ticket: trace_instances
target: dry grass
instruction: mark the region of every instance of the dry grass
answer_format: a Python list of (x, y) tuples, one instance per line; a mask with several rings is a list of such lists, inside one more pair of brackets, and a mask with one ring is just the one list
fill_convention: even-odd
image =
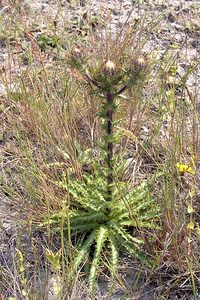
[[(1, 255), (4, 262), (1, 272), (2, 284), (0, 291), (8, 300), (11, 295), (17, 299), (90, 299), (82, 270), (71, 279), (67, 274), (74, 267), (67, 262), (66, 256), (73, 258), (75, 250), (68, 231), (68, 246), (61, 227), (61, 237), (56, 236), (49, 225), (45, 230), (36, 230), (35, 226), (54, 213), (66, 210), (70, 204), (69, 195), (53, 183), (60, 180), (81, 179), (85, 171), (91, 172), (91, 160), (96, 159), (100, 161), (99, 146), (104, 138), (98, 115), (102, 100), (84, 76), (87, 71), (92, 77), (100, 71), (108, 59), (114, 61), (117, 68), (125, 68), (141, 55), (143, 46), (148, 39), (150, 25), (153, 31), (159, 21), (155, 18), (147, 28), (142, 20), (131, 27), (125, 23), (121, 31), (112, 35), (102, 13), (97, 23), (94, 19), (81, 17), (82, 25), (71, 28), (70, 21), (65, 18), (60, 5), (56, 16), (31, 15), (25, 6), (16, 1), (5, 1), (1, 22), (1, 40), (5, 45), (8, 56), (7, 62), (1, 70), (1, 79), (5, 92), (1, 97), (0, 113), (3, 121), (2, 156), (1, 160), (2, 172), (2, 188), (7, 197), (5, 207), (11, 205), (11, 213), (19, 227), (30, 226), (22, 235), (17, 228), (17, 245), (13, 245), (11, 249), (12, 257), (10, 266), (6, 261), (5, 252)], [(154, 52), (144, 57), (148, 64), (148, 75), (146, 80), (134, 88), (126, 91), (119, 100), (119, 106), (115, 117), (118, 121), (117, 128), (120, 133), (120, 138), (114, 149), (128, 165), (122, 179), (131, 182), (133, 187), (157, 174), (154, 184), (153, 194), (162, 211), (159, 222), (160, 230), (151, 229), (141, 233), (145, 243), (144, 249), (155, 260), (154, 269), (146, 272), (141, 279), (138, 271), (138, 281), (144, 282), (159, 281), (159, 289), (155, 286), (154, 299), (166, 299), (172, 290), (180, 289), (193, 292), (195, 300), (199, 286), (199, 241), (200, 237), (199, 220), (199, 141), (199, 107), (197, 91), (188, 89), (187, 81), (190, 75), (199, 72), (199, 62), (193, 61), (185, 74), (180, 78), (176, 77), (177, 57), (172, 54), (169, 48), (159, 59)], [(58, 293), (56, 298), (50, 297), (51, 268), (46, 259), (45, 248), (52, 249), (55, 254), (61, 248), (61, 269), (55, 282), (61, 287), (64, 281), (63, 296)], [(119, 269), (118, 275), (115, 281), (126, 294), (135, 294), (123, 277), (123, 271)], [(185, 172), (181, 172), (175, 164), (182, 163), (188, 166)], [(16, 256), (16, 249), (20, 249), (23, 257)], [(189, 167), (194, 169), (194, 173), (189, 171)], [(165, 282), (170, 284), (166, 289)], [(52, 292), (56, 293), (55, 285)]]

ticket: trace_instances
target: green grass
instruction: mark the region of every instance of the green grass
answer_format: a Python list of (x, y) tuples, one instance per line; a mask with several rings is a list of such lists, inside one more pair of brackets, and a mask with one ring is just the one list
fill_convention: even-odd
[[(93, 298), (102, 276), (107, 276), (109, 299), (118, 286), (125, 295), (134, 295), (141, 282), (155, 281), (159, 277), (162, 292), (166, 300), (170, 293), (187, 283), (188, 293), (192, 292), (195, 300), (199, 285), (199, 221), (198, 198), (199, 175), (198, 168), (198, 127), (199, 117), (197, 97), (187, 85), (188, 77), (198, 71), (199, 62), (193, 60), (182, 77), (177, 75), (178, 58), (173, 53), (173, 44), (159, 58), (155, 52), (143, 56), (142, 49), (150, 37), (150, 32), (158, 29), (161, 16), (155, 17), (149, 25), (144, 18), (137, 22), (131, 30), (126, 22), (120, 32), (112, 32), (105, 19), (92, 18), (81, 16), (79, 22), (74, 20), (72, 29), (69, 21), (63, 17), (61, 7), (58, 2), (58, 22), (50, 14), (45, 21), (45, 28), (40, 27), (39, 16), (31, 15), (29, 27), (21, 17), (29, 13), (17, 0), (11, 11), (3, 12), (1, 18), (0, 38), (5, 43), (8, 56), (6, 68), (1, 71), (1, 80), (6, 92), (1, 97), (0, 113), (3, 119), (1, 163), (2, 167), (1, 184), (8, 205), (12, 205), (11, 217), (18, 226), (17, 247), (11, 248), (12, 262), (0, 268), (0, 293), (7, 299), (41, 299), (51, 292), (58, 299), (82, 299), (84, 293), (88, 299)], [(127, 262), (133, 264), (138, 271), (137, 278), (129, 282), (124, 279), (123, 272)], [(165, 288), (166, 281), (171, 282), (171, 288)], [(162, 296), (156, 290), (155, 300)], [(3, 251), (1, 259), (7, 254)]]

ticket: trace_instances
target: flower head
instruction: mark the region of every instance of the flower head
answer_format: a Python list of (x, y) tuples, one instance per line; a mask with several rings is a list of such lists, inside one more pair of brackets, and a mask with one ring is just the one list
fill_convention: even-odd
[(176, 166), (179, 170), (179, 171), (181, 174), (188, 173), (195, 175), (193, 174), (195, 174), (195, 170), (192, 166), (184, 164), (177, 163)]
[(115, 70), (115, 64), (110, 60), (109, 59), (105, 65), (104, 71), (106, 75), (113, 75), (113, 74)]
[(79, 60), (81, 58), (82, 54), (81, 50), (79, 49), (81, 48), (76, 47), (74, 48), (73, 48), (71, 53), (72, 59), (77, 60)]
[(145, 57), (140, 56), (142, 57), (137, 58), (134, 62), (135, 69), (139, 72), (146, 69), (147, 65), (147, 63), (145, 59), (143, 58)]

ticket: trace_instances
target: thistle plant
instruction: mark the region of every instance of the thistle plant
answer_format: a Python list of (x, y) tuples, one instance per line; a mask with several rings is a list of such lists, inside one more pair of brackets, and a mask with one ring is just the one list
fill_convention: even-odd
[[(117, 71), (115, 65), (111, 60), (107, 61), (103, 70), (103, 73), (98, 75), (98, 80), (94, 79), (86, 73), (85, 76), (92, 84), (96, 86), (100, 93), (103, 93), (106, 101), (102, 104), (102, 110), (99, 114), (99, 117), (105, 120), (105, 124), (103, 124), (103, 128), (105, 131), (105, 136), (104, 138), (105, 142), (105, 146), (106, 156), (105, 161), (107, 164), (107, 202), (112, 201), (112, 186), (114, 181), (113, 176), (113, 145), (115, 140), (113, 136), (113, 116), (117, 108), (116, 102), (116, 98), (121, 94), (129, 87), (136, 84), (137, 82), (144, 74), (146, 64), (144, 59), (141, 57), (133, 62), (133, 66), (126, 71), (122, 69)], [(117, 88), (121, 82), (124, 85), (120, 88)]]
[[(101, 109), (97, 114), (102, 121), (102, 125), (104, 132), (104, 139), (103, 139), (101, 164), (93, 163), (92, 174), (84, 173), (82, 181), (69, 178), (68, 182), (60, 180), (58, 184), (59, 187), (67, 191), (70, 198), (70, 206), (67, 212), (67, 218), (70, 222), (63, 227), (67, 232), (69, 224), (72, 235), (82, 234), (81, 242), (75, 245), (76, 252), (73, 265), (77, 271), (84, 264), (86, 257), (92, 260), (90, 269), (89, 284), (92, 291), (94, 291), (99, 267), (101, 266), (101, 262), (108, 266), (113, 276), (115, 275), (119, 253), (122, 250), (132, 255), (148, 265), (149, 260), (142, 250), (143, 239), (137, 233), (138, 231), (146, 228), (155, 228), (159, 210), (150, 192), (150, 186), (148, 182), (144, 182), (132, 190), (129, 184), (118, 180), (119, 176), (117, 169), (117, 161), (114, 155), (114, 146), (116, 142), (114, 131), (115, 118), (115, 114), (118, 108), (117, 102), (117, 98), (128, 89), (138, 84), (144, 77), (146, 69), (146, 64), (144, 58), (140, 58), (132, 62), (133, 63), (126, 69), (116, 67), (114, 62), (110, 60), (105, 63), (102, 69), (98, 70), (92, 74), (88, 71), (84, 72), (84, 76), (92, 88), (96, 89), (98, 95), (103, 95)], [(63, 217), (63, 212), (59, 213), (55, 212), (47, 222), (56, 228)], [(90, 254), (93, 246), (95, 250), (92, 256)], [(104, 254), (108, 250), (108, 255), (106, 260)]]
[[(59, 182), (60, 187), (67, 190), (73, 200), (71, 207), (67, 213), (68, 218), (70, 221), (70, 227), (72, 238), (80, 234), (81, 236), (80, 240), (75, 246), (75, 256), (73, 266), (77, 272), (85, 263), (87, 259), (92, 260), (90, 269), (89, 284), (92, 291), (94, 291), (99, 267), (103, 264), (109, 267), (112, 276), (116, 275), (116, 271), (120, 250), (138, 259), (147, 266), (151, 266), (151, 262), (144, 252), (141, 247), (144, 243), (143, 239), (138, 235), (138, 231), (147, 229), (158, 228), (156, 223), (159, 214), (159, 210), (150, 192), (150, 186), (147, 181), (142, 183), (132, 190), (127, 183), (115, 180), (112, 186), (112, 199), (108, 198), (108, 187), (107, 172), (104, 170), (98, 170), (93, 174), (84, 174), (84, 181), (75, 180), (68, 183)], [(63, 217), (63, 213), (56, 212), (46, 224), (50, 224), (59, 233), (59, 225)], [(68, 233), (68, 224), (64, 224), (64, 231)], [(91, 256), (91, 252), (94, 246), (94, 255)]]

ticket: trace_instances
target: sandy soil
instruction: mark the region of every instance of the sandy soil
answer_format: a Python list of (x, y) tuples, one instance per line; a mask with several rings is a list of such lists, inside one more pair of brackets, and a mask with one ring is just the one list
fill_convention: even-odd
[[(156, 50), (160, 57), (169, 47), (171, 54), (175, 56), (178, 63), (178, 76), (182, 77), (191, 63), (200, 59), (200, 2), (194, 0), (182, 1), (178, 0), (164, 1), (160, 0), (154, 1), (131, 1), (127, 0), (123, 1), (117, 0), (104, 1), (92, 0), (94, 1), (80, 0), (80, 6), (74, 5), (75, 1), (60, 0), (61, 7), (58, 6), (58, 1), (48, 0), (39, 0), (33, 1), (29, 0), (21, 1), (21, 8), (24, 11), (27, 24), (35, 21), (40, 27), (39, 29), (44, 30), (49, 18), (57, 18), (61, 27), (63, 17), (73, 22), (74, 19), (82, 17), (85, 13), (95, 15), (103, 21), (110, 18), (110, 22), (113, 32), (119, 31), (123, 26), (125, 22), (132, 23), (137, 22), (141, 17), (145, 17), (145, 22), (149, 22), (154, 18), (161, 16), (161, 20), (158, 26), (152, 29), (149, 35), (149, 38), (143, 50), (144, 55)], [(16, 246), (16, 238), (18, 230), (18, 225), (12, 219), (13, 212), (12, 207), (8, 206), (5, 194), (2, 190), (0, 194), (0, 261), (3, 266), (8, 267), (12, 264), (14, 250)], [(155, 295), (160, 283), (153, 282), (143, 289), (142, 296), (139, 292), (131, 296), (125, 296), (123, 299), (142, 299), (141, 300), (154, 299)], [(3, 38), (0, 38), (0, 67), (7, 69), (9, 66), (9, 55)], [(192, 95), (196, 95), (200, 81), (200, 71), (198, 74), (190, 75), (187, 83), (188, 89)], [(5, 16), (12, 11), (12, 1), (0, 1), (0, 15)], [(102, 280), (99, 286), (99, 292), (98, 299), (108, 299), (108, 295), (105, 293), (106, 287), (106, 283)], [(170, 299), (194, 299), (191, 293), (187, 293), (182, 295), (178, 292), (174, 292)], [(129, 266), (126, 270), (125, 275), (128, 281), (133, 279), (132, 275), (135, 270), (134, 266)], [(0, 77), (0, 94), (2, 98), (6, 95), (6, 88)], [(117, 289), (112, 298), (113, 300), (121, 299), (124, 291)], [(0, 141), (2, 156), (4, 156), (4, 146), (10, 140), (4, 140), (3, 135)], [(4, 157), (1, 166), (2, 174), (4, 171), (4, 164), (7, 164), (8, 158)], [(13, 68), (12, 72), (16, 75), (24, 65)], [(4, 135), (4, 125), (0, 130)], [(11, 86), (15, 87), (14, 82), (10, 82)], [(10, 210), (11, 217), (9, 217), (8, 210)], [(25, 236), (24, 243), (28, 243)], [(83, 294), (80, 298), (76, 299), (84, 299)], [(54, 299), (49, 296), (48, 299)]]

